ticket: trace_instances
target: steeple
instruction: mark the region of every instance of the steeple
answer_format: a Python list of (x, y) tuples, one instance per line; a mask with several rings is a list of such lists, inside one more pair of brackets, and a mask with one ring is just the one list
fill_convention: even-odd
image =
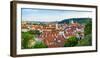
[(73, 22), (75, 21), (71, 20), (71, 24), (75, 23)]

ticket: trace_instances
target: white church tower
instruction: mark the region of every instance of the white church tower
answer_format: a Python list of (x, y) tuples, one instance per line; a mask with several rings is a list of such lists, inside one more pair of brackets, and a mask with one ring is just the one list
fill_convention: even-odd
[(75, 21), (71, 20), (71, 24), (75, 23), (73, 22)]
[(58, 23), (56, 21), (56, 29), (58, 29)]

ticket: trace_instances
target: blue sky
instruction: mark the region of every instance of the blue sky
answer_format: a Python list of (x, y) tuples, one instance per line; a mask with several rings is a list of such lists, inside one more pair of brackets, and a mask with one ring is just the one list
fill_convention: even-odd
[(22, 21), (41, 21), (50, 22), (55, 21), (59, 21), (70, 18), (87, 18), (87, 17), (91, 18), (92, 16), (91, 17), (92, 12), (90, 11), (82, 11), (68, 10), (60, 10), (46, 9), (36, 9), (26, 8), (22, 8)]

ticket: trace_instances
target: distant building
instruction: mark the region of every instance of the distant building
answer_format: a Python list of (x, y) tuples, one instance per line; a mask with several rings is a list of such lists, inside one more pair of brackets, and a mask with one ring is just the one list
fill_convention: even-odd
[(20, 31), (25, 32), (29, 31), (29, 29), (23, 29)]

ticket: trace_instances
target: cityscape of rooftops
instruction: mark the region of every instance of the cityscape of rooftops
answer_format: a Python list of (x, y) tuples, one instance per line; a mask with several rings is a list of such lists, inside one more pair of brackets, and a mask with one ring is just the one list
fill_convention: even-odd
[(63, 10), (47, 9), (42, 9), (26, 8), (22, 8), (21, 11), (22, 22), (21, 23), (21, 47), (22, 49), (26, 49), (43, 48), (51, 48), (66, 47), (66, 48), (69, 47), (86, 46), (91, 46), (92, 44), (92, 12), (90, 11), (68, 10)]

